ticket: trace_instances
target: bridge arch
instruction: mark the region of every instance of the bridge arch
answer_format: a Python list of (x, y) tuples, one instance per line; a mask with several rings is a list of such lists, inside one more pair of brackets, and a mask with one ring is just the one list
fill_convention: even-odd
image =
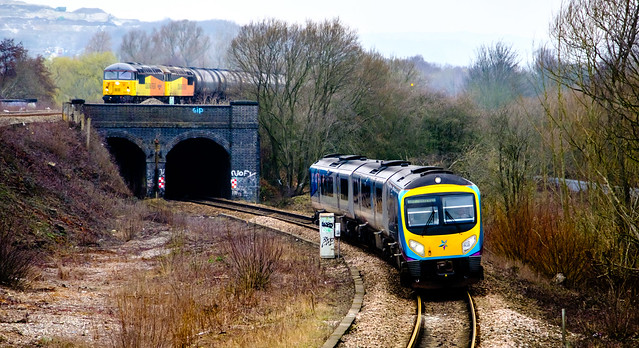
[(146, 196), (147, 192), (146, 167), (146, 155), (143, 143), (140, 139), (133, 136), (127, 132), (117, 131), (111, 131), (104, 135), (107, 148), (112, 156), (119, 170), (120, 174), (131, 191), (136, 196), (142, 198)]

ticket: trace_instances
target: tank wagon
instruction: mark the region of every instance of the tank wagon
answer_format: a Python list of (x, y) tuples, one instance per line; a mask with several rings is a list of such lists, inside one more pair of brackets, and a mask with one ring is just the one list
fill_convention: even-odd
[(475, 283), (484, 278), (481, 258), (483, 247), (483, 233), (480, 204), (480, 190), (472, 182), (439, 167), (411, 165), (408, 161), (388, 161), (374, 160), (355, 155), (329, 155), (315, 162), (310, 168), (310, 192), (312, 205), (316, 212), (330, 212), (335, 214), (336, 222), (341, 222), (341, 234), (355, 241), (372, 246), (393, 262), (399, 269), (402, 283), (418, 288), (460, 287)]
[(154, 98), (168, 104), (172, 98), (174, 103), (182, 104), (187, 103), (207, 103), (216, 102), (240, 90), (245, 82), (249, 81), (249, 76), (243, 72), (220, 69), (185, 67), (162, 65), (146, 65), (138, 63), (115, 63), (105, 68), (103, 78), (103, 99), (105, 103), (140, 103), (147, 99)]

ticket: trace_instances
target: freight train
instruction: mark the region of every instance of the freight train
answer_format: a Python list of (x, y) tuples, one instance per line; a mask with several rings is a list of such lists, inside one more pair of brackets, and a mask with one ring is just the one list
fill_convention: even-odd
[(335, 213), (335, 223), (340, 222), (340, 234), (355, 241), (370, 245), (387, 257), (398, 267), (402, 284), (418, 288), (463, 287), (477, 282), (483, 278), (481, 259), (483, 247), (483, 233), (480, 204), (480, 190), (472, 182), (439, 167), (411, 165), (408, 161), (386, 161), (374, 160), (355, 155), (328, 155), (310, 166), (310, 192), (312, 205), (317, 214), (324, 212)]
[(223, 69), (218, 69), (183, 67), (163, 65), (146, 65), (138, 63), (115, 63), (105, 68), (103, 76), (103, 99), (105, 103), (139, 103), (149, 99), (154, 98), (165, 103), (185, 104), (190, 103), (215, 103), (226, 98), (230, 95), (239, 93), (244, 83), (248, 82), (250, 78), (247, 73)]

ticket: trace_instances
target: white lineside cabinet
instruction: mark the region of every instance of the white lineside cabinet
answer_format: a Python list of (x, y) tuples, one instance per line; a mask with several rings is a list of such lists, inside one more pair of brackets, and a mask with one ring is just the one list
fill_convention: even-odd
[(321, 213), (319, 219), (320, 245), (320, 258), (335, 258), (335, 239), (334, 228), (335, 224), (334, 219), (334, 213)]

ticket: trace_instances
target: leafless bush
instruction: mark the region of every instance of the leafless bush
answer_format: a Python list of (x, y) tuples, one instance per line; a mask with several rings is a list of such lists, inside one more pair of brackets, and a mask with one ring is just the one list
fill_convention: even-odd
[(26, 245), (21, 245), (15, 236), (24, 234), (20, 230), (25, 228), (10, 218), (2, 217), (0, 224), (0, 283), (12, 287), (22, 287), (32, 273), (37, 260), (37, 256), (36, 252), (29, 250)]
[(238, 229), (227, 229), (227, 238), (224, 245), (225, 250), (228, 256), (227, 261), (230, 267), (230, 271), (237, 282), (238, 289), (248, 293), (252, 290), (261, 290), (267, 288), (270, 282), (271, 276), (276, 269), (278, 262), (282, 255), (282, 247), (275, 242), (275, 240), (264, 231), (257, 231), (254, 226), (251, 231), (247, 233)]
[(579, 228), (574, 216), (570, 217), (566, 215), (552, 199), (547, 197), (542, 202), (535, 204), (525, 198), (507, 212), (497, 209), (491, 214), (490, 231), (487, 244), (501, 254), (511, 258), (521, 260), (543, 274), (551, 277), (559, 273), (565, 274), (568, 284), (579, 286), (585, 284), (593, 279), (596, 275), (592, 273), (593, 261), (592, 255), (595, 241), (585, 230)]

